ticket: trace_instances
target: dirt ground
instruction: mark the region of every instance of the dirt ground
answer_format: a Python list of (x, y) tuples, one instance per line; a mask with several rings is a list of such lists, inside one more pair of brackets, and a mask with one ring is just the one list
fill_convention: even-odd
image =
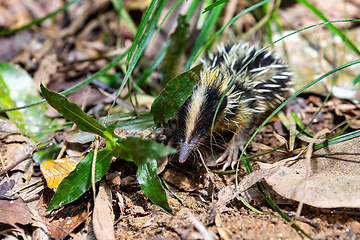
[[(170, 182), (171, 190), (187, 204), (182, 203), (174, 198), (173, 194), (168, 193), (168, 198), (170, 205), (173, 209), (173, 214), (169, 214), (158, 208), (153, 206), (140, 191), (128, 193), (122, 192), (124, 199), (124, 208), (119, 216), (116, 216), (115, 233), (117, 239), (208, 239), (200, 231), (198, 225), (194, 224), (194, 218), (189, 216), (189, 210), (214, 239), (305, 239), (306, 237), (298, 232), (287, 222), (276, 213), (265, 201), (256, 187), (251, 188), (244, 196), (249, 195), (253, 198), (250, 204), (264, 214), (260, 214), (246, 207), (237, 197), (225, 204), (219, 203), (219, 194), (227, 194), (223, 191), (217, 192), (234, 183), (234, 176), (225, 176), (213, 175), (215, 181), (214, 200), (211, 200), (209, 181), (205, 176), (201, 177), (194, 175), (186, 176), (190, 172), (171, 167), (164, 172), (165, 181)], [(295, 217), (298, 203), (281, 199), (277, 201), (282, 210), (303, 230), (314, 239), (360, 239), (360, 213), (355, 209), (324, 209), (316, 208), (305, 205), (299, 217)], [(192, 174), (201, 174), (201, 172), (192, 172)], [(192, 189), (197, 185), (196, 191)], [(189, 166), (188, 170), (194, 169)]]
[[(216, 211), (210, 203), (199, 196), (183, 196), (183, 198), (197, 208), (190, 210), (202, 223), (214, 238), (229, 239), (304, 239), (305, 237), (300, 234), (272, 210), (265, 203), (252, 205), (264, 213), (264, 216), (254, 212), (235, 200), (228, 205), (226, 210), (222, 212)], [(174, 214), (173, 216), (158, 210), (154, 215), (150, 209), (140, 216), (133, 215), (124, 217), (116, 226), (116, 237), (122, 239), (205, 239), (196, 228), (186, 212), (184, 207), (175, 200), (169, 199), (170, 203), (174, 208)], [(358, 239), (360, 232), (359, 213), (352, 210), (321, 210), (309, 207), (305, 207), (300, 218), (294, 221), (306, 232), (315, 239)], [(287, 214), (291, 216), (296, 212), (296, 206), (282, 206)], [(151, 221), (153, 221), (150, 226), (144, 227)]]
[[(360, 238), (360, 224), (359, 199), (353, 206), (335, 208), (315, 207), (282, 197), (277, 193), (267, 180), (269, 175), (257, 177), (240, 195), (234, 195), (237, 182), (241, 182), (248, 174), (243, 163), (239, 164), (238, 175), (220, 173), (221, 166), (215, 166), (210, 153), (203, 149), (208, 157), (204, 160), (207, 171), (197, 155), (180, 164), (176, 155), (172, 155), (158, 159), (158, 174), (163, 183), (172, 213), (167, 212), (154, 205), (144, 194), (137, 180), (137, 167), (133, 163), (113, 158), (110, 168), (101, 181), (96, 184), (97, 196), (94, 201), (91, 188), (78, 200), (49, 212), (45, 211), (54, 192), (50, 188), (55, 189), (40, 169), (41, 161), (54, 159), (65, 144), (66, 151), (61, 157), (78, 156), (93, 148), (91, 141), (83, 143), (69, 141), (70, 124), (64, 125), (65, 120), (52, 107), (38, 114), (47, 119), (56, 119), (58, 125), (35, 131), (33, 135), (26, 136), (25, 127), (21, 130), (16, 125), (17, 119), (1, 108), (16, 107), (5, 103), (0, 108), (0, 239), (8, 239), (226, 239), (348, 239), (355, 240)], [(124, 0), (124, 15), (132, 19), (134, 29), (122, 19), (118, 24), (117, 11), (109, 0), (83, 0), (52, 18), (13, 33), (0, 35), (0, 62), (21, 68), (33, 85), (32, 89), (40, 100), (40, 82), (53, 91), (61, 92), (87, 79), (107, 67), (114, 58), (125, 53), (130, 47), (150, 1)], [(330, 129), (326, 139), (339, 134), (359, 133), (360, 125), (360, 84), (354, 85), (355, 77), (359, 77), (358, 65), (354, 65), (337, 74), (333, 74), (298, 97), (296, 103), (304, 126), (311, 122), (307, 128), (311, 133), (291, 143), (294, 133), (287, 129), (279, 115), (262, 128), (246, 150), (249, 157), (261, 154), (281, 146), (277, 151), (249, 159), (253, 170), (263, 170), (256, 162), (275, 164), (287, 158), (293, 158), (309, 145), (311, 136), (325, 129)], [(182, 53), (172, 62), (174, 66), (166, 65), (168, 57), (143, 79), (176, 27), (179, 14), (185, 14), (187, 8), (180, 4), (178, 9), (167, 18), (156, 39), (151, 39), (131, 74), (130, 81), (121, 92), (117, 107), (113, 109), (115, 113), (126, 113), (134, 111), (132, 104), (136, 102), (136, 111), (147, 111), (150, 121), (145, 127), (155, 125), (150, 111), (152, 102), (165, 86), (163, 75), (167, 74), (166, 67), (172, 68), (169, 79), (182, 72), (185, 61), (201, 29), (196, 29), (198, 9), (194, 20), (189, 20), (189, 27), (183, 35), (187, 42), (182, 44)], [(323, 25), (288, 38), (273, 47), (289, 64), (293, 74), (294, 89), (298, 90), (318, 77), (344, 64), (360, 58), (341, 39)], [(99, 75), (103, 82), (96, 81), (68, 95), (69, 100), (85, 108), (86, 113), (97, 119), (106, 115), (128, 67), (125, 58), (118, 62), (104, 75)], [(60, 8), (67, 1), (21, 0), (0, 1), (0, 31), (17, 28), (53, 12)], [(269, 43), (289, 32), (321, 22), (316, 15), (299, 2), (283, 0), (276, 16), (282, 25), (284, 33), (274, 31)], [(269, 35), (265, 25), (254, 34), (253, 27), (262, 22), (258, 16), (248, 13), (225, 31), (215, 42), (239, 41), (240, 36), (248, 32), (252, 33), (244, 40), (254, 42)], [(360, 0), (336, 0), (320, 1), (312, 0), (312, 4), (316, 5), (330, 20), (360, 17)], [(249, 7), (244, 1), (230, 0), (210, 35), (241, 11)], [(347, 25), (334, 23), (358, 47), (360, 31), (358, 22), (352, 22)], [(157, 142), (175, 146), (173, 134), (168, 125), (149, 137)], [(265, 199), (256, 185), (257, 180), (264, 187), (280, 208), (292, 221), (288, 222), (275, 211)], [(360, 146), (351, 145), (346, 148), (353, 158), (348, 161), (358, 163)], [(161, 15), (161, 20), (177, 1), (169, 1)], [(124, 136), (140, 136), (139, 132), (126, 134), (126, 126), (120, 130)], [(76, 163), (67, 160), (60, 168), (75, 167)], [(39, 148), (40, 155), (36, 155), (40, 140), (50, 144)], [(37, 134), (43, 134), (37, 142), (29, 137)], [(56, 172), (50, 179), (64, 176), (63, 172)], [(322, 178), (322, 183), (333, 182), (334, 178)], [(139, 88), (134, 87), (140, 78), (144, 80)], [(135, 96), (137, 101), (129, 102), (129, 96)], [(0, 93), (7, 94), (7, 88), (2, 87)], [(333, 92), (325, 103), (330, 88)], [(338, 191), (337, 196), (350, 196)], [(36, 128), (45, 124), (41, 119)], [(358, 165), (351, 170), (360, 172)], [(11, 104), (17, 100), (9, 97)], [(329, 203), (339, 200), (329, 198)], [(175, 38), (176, 45), (182, 42)], [(346, 92), (348, 86), (354, 87)], [(215, 155), (222, 153), (215, 150)], [(244, 200), (252, 206), (245, 205)], [(38, 101), (31, 99), (29, 103)]]

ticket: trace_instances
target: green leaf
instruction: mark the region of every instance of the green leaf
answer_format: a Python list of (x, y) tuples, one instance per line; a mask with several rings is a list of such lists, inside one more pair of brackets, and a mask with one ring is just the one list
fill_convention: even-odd
[(209, 11), (217, 6), (226, 2), (230, 0), (219, 0), (210, 5), (206, 7), (202, 13), (204, 13), (208, 11)]
[(191, 94), (192, 90), (198, 82), (200, 76), (200, 72), (202, 65), (198, 65), (186, 72), (178, 76), (173, 79), (166, 85), (164, 89), (154, 101), (151, 108), (151, 113), (153, 114), (155, 123), (158, 124), (165, 124), (171, 117), (175, 115), (179, 108)]
[(114, 142), (114, 136), (113, 132), (107, 130), (104, 126), (99, 123), (93, 118), (85, 113), (78, 105), (70, 101), (64, 96), (55, 92), (51, 91), (46, 88), (41, 84), (41, 91), (44, 97), (49, 104), (54, 108), (64, 117), (69, 120), (73, 122), (83, 131), (84, 131), (96, 134), (102, 137), (111, 142)]
[(170, 37), (171, 40), (169, 49), (163, 62), (163, 66), (161, 70), (163, 74), (164, 83), (166, 84), (170, 80), (182, 72), (182, 64), (179, 64), (179, 62), (182, 62), (185, 51), (186, 44), (188, 40), (189, 34), (188, 29), (189, 25), (186, 21), (186, 16), (179, 15), (177, 20), (178, 22), (177, 27), (173, 34)]
[[(27, 72), (19, 66), (11, 63), (0, 63), (0, 108), (2, 109), (6, 108), (21, 107), (36, 101), (38, 101), (42, 98), (37, 90), (33, 80)], [(54, 121), (44, 116), (44, 113), (47, 109), (45, 105), (38, 108), (24, 109), (8, 112), (7, 113), (8, 118), (20, 128), (25, 134), (30, 136), (33, 135), (34, 140), (39, 141), (47, 136), (46, 130), (56, 127), (53, 123)]]
[[(162, 187), (158, 178), (153, 171), (153, 160), (148, 160), (161, 157), (166, 155), (175, 153), (176, 150), (153, 141), (141, 139), (137, 137), (129, 137), (124, 139), (118, 139), (115, 147), (113, 148), (108, 147), (98, 152), (95, 167), (95, 181), (98, 181), (108, 170), (110, 166), (110, 161), (113, 156), (117, 156), (126, 160), (132, 161), (139, 167), (138, 171), (138, 175), (142, 178), (141, 182), (141, 186), (147, 197), (157, 205), (167, 211), (171, 211), (167, 203), (166, 195), (164, 196)], [(49, 211), (55, 208), (72, 202), (77, 199), (91, 187), (91, 169), (94, 152), (92, 151), (81, 160), (76, 167), (60, 184), (54, 196), (49, 204), (47, 211)], [(155, 170), (156, 168), (156, 160), (155, 162)], [(150, 165), (152, 169), (148, 169)]]
[(118, 139), (116, 146), (116, 156), (125, 160), (134, 162), (138, 166), (137, 175), (137, 179), (145, 195), (156, 205), (168, 212), (171, 212), (172, 210), (167, 202), (167, 198), (166, 193), (161, 184), (161, 182), (157, 175), (157, 163), (154, 159), (171, 154), (175, 154), (177, 150), (163, 145), (154, 141), (142, 139), (137, 137), (128, 137), (125, 139)]
[[(51, 200), (48, 207), (47, 212), (58, 207), (72, 202), (77, 199), (91, 187), (91, 173), (92, 161), (94, 153), (93, 151), (85, 156), (77, 165), (75, 169), (66, 177), (63, 180), (60, 184), (55, 194)], [(108, 170), (110, 166), (111, 159), (114, 154), (113, 150), (107, 148), (98, 151), (97, 156), (95, 168), (95, 181), (101, 179)]]
[(360, 83), (360, 74), (359, 74), (356, 76), (355, 77), (353, 80), (353, 85), (356, 85), (359, 81)]
[(157, 175), (157, 164), (156, 160), (148, 160), (146, 163), (139, 165), (137, 172), (137, 179), (144, 193), (153, 203), (169, 213), (173, 212), (172, 211), (171, 207), (168, 205), (166, 193), (162, 186), (161, 182)]
[[(121, 128), (128, 133), (139, 132), (148, 128), (154, 125), (153, 117), (150, 111), (140, 111), (135, 114), (136, 113), (116, 113), (111, 115), (108, 119), (106, 126), (110, 126), (110, 125), (114, 128)], [(105, 119), (105, 117), (103, 117), (99, 119), (99, 123), (103, 123)]]
[[(108, 119), (106, 125), (114, 129), (118, 128), (122, 128), (122, 130), (128, 133), (138, 133), (143, 130), (147, 129), (154, 126), (153, 115), (148, 111), (140, 111), (136, 114), (132, 112), (128, 113), (116, 113), (111, 115)], [(70, 142), (76, 142), (84, 144), (85, 143), (90, 142), (95, 140), (95, 135), (91, 133), (84, 132), (79, 129), (75, 129), (66, 133), (66, 140)], [(97, 121), (102, 125), (107, 117), (102, 117)]]
[(126, 137), (128, 138), (119, 139), (117, 140), (116, 149), (116, 156), (125, 160), (133, 162), (138, 166), (146, 163), (150, 159), (154, 159), (171, 154), (177, 153), (177, 150), (173, 148), (164, 145), (150, 140), (142, 139), (138, 137)]

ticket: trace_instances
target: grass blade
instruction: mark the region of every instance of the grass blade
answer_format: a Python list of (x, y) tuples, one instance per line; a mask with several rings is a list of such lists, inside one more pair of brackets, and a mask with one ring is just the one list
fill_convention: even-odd
[(299, 127), (301, 130), (301, 132), (305, 132), (307, 134), (311, 137), (313, 138), (314, 136), (306, 127), (302, 122), (301, 120), (294, 111), (291, 111), (291, 115), (294, 119), (296, 123)]
[(196, 60), (195, 56), (196, 56), (199, 51), (199, 50), (208, 37), (211, 30), (217, 21), (224, 6), (225, 5), (222, 5), (212, 10), (207, 18), (205, 23), (198, 37), (190, 54), (187, 62), (185, 66), (184, 71), (190, 70), (189, 69), (193, 61)]
[(156, 5), (157, 1), (158, 0), (152, 0), (149, 5), (140, 24), (136, 34), (133, 41), (132, 45), (129, 50), (129, 52), (127, 58), (128, 68), (132, 57), (134, 54), (136, 47), (139, 43), (143, 34), (147, 23)]
[(332, 138), (325, 140), (324, 143), (319, 144), (315, 144), (314, 147), (314, 151), (324, 147), (326, 147), (330, 145), (338, 143), (352, 139), (360, 136), (360, 130), (357, 130), (350, 133), (345, 134)]
[[(145, 50), (155, 28), (158, 20), (162, 11), (166, 4), (166, 0), (160, 0), (160, 1), (152, 16), (151, 20), (150, 20), (146, 29), (140, 40), (140, 37), (137, 41), (137, 43), (135, 43), (135, 39), (132, 46), (129, 51), (128, 58), (128, 60), (130, 60), (129, 56), (133, 53), (138, 42), (138, 47), (133, 57), (132, 58), (131, 63), (128, 64), (128, 68), (125, 75), (121, 85), (116, 93), (115, 100), (119, 97), (120, 93), (124, 87), (127, 81), (135, 67), (141, 56)], [(114, 106), (116, 101), (114, 101), (109, 110), (107, 116), (108, 118), (111, 112), (111, 111)], [(155, 3), (157, 2), (153, 0), (151, 3)], [(142, 23), (144, 22), (146, 24), (143, 18)], [(148, 11), (150, 7), (149, 7), (147, 11)]]
[[(337, 27), (336, 28), (333, 24), (329, 23), (331, 24), (327, 24), (327, 27), (333, 32), (341, 38), (347, 46), (360, 56), (360, 52), (357, 48)], [(309, 9), (318, 17), (325, 22), (329, 22), (329, 21), (315, 6), (311, 4), (306, 0), (295, 0), (300, 3), (301, 3), (307, 7)]]
[(212, 35), (212, 37), (208, 40), (206, 42), (199, 52), (197, 52), (197, 54), (195, 58), (190, 61), (195, 61), (199, 56), (203, 50), (209, 46), (215, 39), (217, 37), (225, 30), (225, 28), (232, 24), (242, 16), (249, 12), (250, 12), (259, 7), (271, 1), (272, 0), (264, 0), (248, 8), (240, 13), (234, 17), (226, 24), (219, 29), (216, 33)]
[(206, 12), (211, 10), (219, 5), (224, 3), (230, 0), (217, 0), (217, 1), (210, 5), (206, 7), (202, 13), (206, 13)]
[(355, 85), (360, 82), (360, 74), (358, 74), (353, 80), (353, 85)]
[(165, 45), (161, 50), (157, 56), (155, 58), (152, 64), (149, 66), (141, 77), (140, 79), (136, 84), (140, 87), (155, 69), (161, 64), (165, 57), (169, 46), (170, 46), (170, 41), (167, 41)]
[(34, 25), (36, 25), (44, 21), (49, 18), (51, 18), (55, 16), (59, 13), (66, 10), (68, 8), (72, 5), (81, 0), (74, 0), (66, 4), (65, 5), (54, 12), (40, 19), (38, 19), (22, 27), (14, 29), (10, 29), (0, 30), (0, 35), (3, 35), (15, 33), (22, 30), (26, 29)]
[(170, 9), (167, 13), (162, 21), (159, 26), (156, 32), (155, 37), (157, 36), (160, 31), (160, 28), (161, 30), (163, 24), (172, 11), (184, 0), (178, 0)]
[(198, 7), (200, 0), (193, 0), (191, 3), (191, 4), (186, 14), (186, 22), (189, 22), (194, 13)]

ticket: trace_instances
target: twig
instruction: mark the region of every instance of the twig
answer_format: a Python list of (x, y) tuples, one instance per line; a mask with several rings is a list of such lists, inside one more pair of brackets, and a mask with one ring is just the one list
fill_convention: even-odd
[(214, 240), (213, 236), (210, 233), (202, 223), (197, 219), (195, 215), (191, 213), (191, 211), (185, 208), (184, 209), (184, 210), (192, 221), (197, 229), (201, 234), (204, 238), (204, 239), (213, 240)]

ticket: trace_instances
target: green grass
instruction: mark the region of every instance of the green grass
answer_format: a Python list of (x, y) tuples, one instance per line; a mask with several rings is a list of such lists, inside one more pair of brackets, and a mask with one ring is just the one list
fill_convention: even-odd
[[(190, 35), (190, 29), (184, 28), (180, 30), (186, 31), (181, 40), (185, 43), (193, 41), (192, 47), (188, 49), (183, 45), (179, 47), (180, 51), (176, 56), (181, 57), (185, 56), (187, 60), (184, 66), (180, 66), (180, 73), (185, 72), (195, 65), (205, 49), (214, 49), (212, 44), (219, 40), (224, 30), (228, 28), (236, 28), (235, 24), (246, 14), (253, 14), (257, 22), (243, 37), (254, 36), (254, 32), (261, 32), (265, 39), (256, 39), (262, 42), (271, 42), (261, 50), (264, 51), (292, 35), (302, 33), (308, 29), (326, 26), (335, 34), (340, 37), (345, 44), (351, 51), (360, 56), (360, 52), (354, 43), (347, 38), (346, 33), (332, 24), (340, 22), (348, 23), (360, 20), (348, 19), (329, 21), (325, 13), (320, 12), (317, 8), (305, 0), (296, 0), (312, 11), (322, 22), (294, 31), (279, 39), (274, 39), (274, 33), (282, 33), (287, 27), (282, 26), (278, 12), (281, 1), (277, 1), (275, 5), (273, 0), (265, 0), (253, 5), (248, 0), (248, 6), (241, 12), (232, 17), (230, 21), (226, 23), (222, 22), (227, 1), (206, 1), (202, 6), (202, 1), (196, 0), (191, 3), (184, 19), (186, 25), (194, 18), (197, 35)], [(164, 45), (150, 61), (143, 56), (146, 49), (153, 47), (151, 39), (159, 33), (160, 28), (173, 11), (183, 1), (179, 0), (167, 13), (165, 9), (166, 0), (152, 0), (144, 12), (140, 23), (137, 27), (133, 18), (131, 20), (131, 13), (122, 8), (124, 2), (112, 0), (112, 4), (118, 15), (117, 22), (124, 21), (129, 27), (129, 31), (135, 35), (132, 44), (124, 54), (114, 57), (108, 65), (76, 85), (60, 93), (62, 95), (67, 95), (87, 85), (97, 78), (105, 74), (111, 69), (119, 70), (119, 64), (125, 60), (126, 64), (120, 86), (115, 94), (117, 99), (126, 85), (130, 87), (128, 97), (141, 87), (150, 88), (146, 91), (158, 93), (151, 81), (151, 74), (156, 72), (170, 60), (167, 64), (179, 65), (177, 58), (168, 58), (171, 48), (175, 48), (180, 36), (167, 39)], [(360, 64), (360, 59), (344, 64), (318, 77), (313, 81), (304, 86), (274, 111), (264, 122), (261, 126), (262, 127), (290, 101), (302, 93), (313, 85), (318, 83), (325, 78), (346, 68)], [(0, 34), (13, 34), (38, 24), (47, 19), (51, 18), (64, 11), (79, 0), (74, 0), (56, 11), (41, 19), (36, 20), (20, 28), (0, 30)], [(315, 149), (359, 136), (359, 131), (344, 134), (348, 124), (335, 136), (324, 143), (315, 145)], [(260, 184), (259, 188), (264, 197), (275, 210), (298, 231), (302, 232), (306, 237), (312, 238), (307, 234), (287, 216), (280, 209), (272, 200)], [(2, 113), (36, 106), (45, 103), (45, 99), (25, 106), (9, 109), (0, 109)], [(188, 88), (179, 98), (179, 102), (169, 109), (170, 114), (176, 112), (178, 107), (189, 93)], [(299, 133), (305, 133), (310, 134), (305, 126), (294, 116), (296, 123), (300, 129)], [(243, 161), (249, 173), (253, 171), (249, 159), (244, 156)], [(245, 147), (246, 149), (259, 131), (260, 127), (250, 138)], [(238, 39), (235, 35), (234, 39), (228, 39), (228, 42), (237, 42), (244, 39)], [(111, 117), (111, 111), (115, 105), (115, 100), (108, 112), (107, 117)], [(158, 88), (163, 89), (167, 81), (163, 81)], [(130, 77), (134, 79), (135, 87), (129, 83)], [(165, 120), (156, 122), (163, 124), (171, 116), (166, 116)], [(358, 75), (354, 80), (354, 85), (360, 81)], [(166, 16), (160, 23), (160, 15)], [(97, 131), (103, 134), (104, 128)], [(245, 65), (237, 75), (246, 67)], [(169, 85), (175, 89), (176, 86)], [(118, 47), (119, 39), (116, 47)]]

